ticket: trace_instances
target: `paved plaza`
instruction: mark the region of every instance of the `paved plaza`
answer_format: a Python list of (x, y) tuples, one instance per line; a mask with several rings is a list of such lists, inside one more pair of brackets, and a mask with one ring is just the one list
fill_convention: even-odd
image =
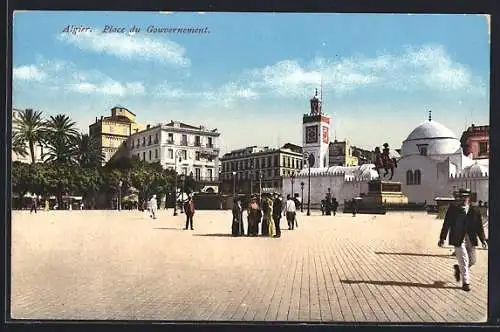
[(14, 211), (12, 219), (12, 255), (11, 312), (14, 319), (176, 320), (281, 321), (429, 322), (485, 322), (487, 314), (487, 250), (478, 249), (478, 263), (472, 268), (471, 293), (463, 292), (454, 279), (452, 266), (456, 261), (449, 247), (437, 248), (437, 242), (442, 221), (424, 213), (395, 212), (385, 215), (340, 215), (323, 217), (316, 212), (311, 216), (299, 215), (299, 229), (287, 231), (286, 222), (282, 219), (282, 237), (278, 239), (268, 238), (231, 237), (231, 211), (197, 211), (194, 221), (194, 231), (184, 231), (184, 214), (172, 217), (172, 210), (159, 212), (159, 219), (153, 221), (144, 213), (132, 211), (51, 211), (34, 214), (24, 211)]

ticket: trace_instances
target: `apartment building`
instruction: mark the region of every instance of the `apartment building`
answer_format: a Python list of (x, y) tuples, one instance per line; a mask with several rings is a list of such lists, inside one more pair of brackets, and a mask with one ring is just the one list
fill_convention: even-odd
[(145, 130), (134, 133), (127, 139), (126, 145), (129, 156), (136, 156), (148, 162), (160, 162), (164, 168), (175, 169), (179, 174), (192, 175), (198, 181), (212, 182), (214, 183), (218, 181), (219, 166), (219, 147), (218, 140), (221, 134), (215, 129), (210, 130), (202, 126), (195, 126), (172, 120), (169, 124), (159, 124), (154, 126), (148, 125)]

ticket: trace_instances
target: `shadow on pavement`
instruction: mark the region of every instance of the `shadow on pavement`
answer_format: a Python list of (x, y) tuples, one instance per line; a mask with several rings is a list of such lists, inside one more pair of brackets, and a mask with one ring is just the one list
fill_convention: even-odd
[(212, 237), (226, 237), (245, 238), (272, 238), (268, 236), (257, 235), (259, 236), (249, 236), (245, 235), (239, 236), (233, 236), (232, 234), (228, 233), (214, 233), (212, 234), (193, 234), (193, 236)]
[(340, 280), (341, 283), (350, 284), (368, 284), (386, 286), (414, 287), (425, 288), (429, 288), (452, 289), (461, 289), (461, 287), (455, 286), (447, 285), (447, 282), (441, 281), (434, 281), (434, 283), (430, 284), (412, 282), (390, 281), (376, 281), (354, 280)]
[(154, 228), (152, 229), (167, 230), (184, 230), (184, 228), (179, 228), (163, 227), (156, 227), (158, 228)]
[(392, 252), (375, 252), (375, 254), (382, 255), (392, 255), (409, 256), (428, 257), (444, 257), (451, 258), (455, 259), (455, 256), (450, 254), (424, 254), (418, 253)]

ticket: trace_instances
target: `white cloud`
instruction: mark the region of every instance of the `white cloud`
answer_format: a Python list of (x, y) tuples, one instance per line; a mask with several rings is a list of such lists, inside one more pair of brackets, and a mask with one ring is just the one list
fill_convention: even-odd
[(134, 35), (118, 33), (104, 33), (93, 31), (94, 32), (79, 33), (75, 35), (67, 33), (60, 33), (57, 38), (61, 41), (79, 48), (83, 50), (112, 55), (127, 60), (155, 61), (161, 63), (184, 67), (190, 66), (190, 61), (185, 54), (186, 52), (184, 47), (172, 41), (153, 38), (144, 34), (134, 34)]
[(137, 82), (127, 83), (123, 84), (112, 80), (102, 82), (98, 83), (80, 82), (82, 83), (73, 83), (68, 85), (68, 89), (75, 92), (86, 94), (100, 94), (110, 96), (117, 96), (121, 97), (131, 95), (140, 95), (144, 94), (145, 90), (144, 86), (141, 82)]
[(465, 66), (452, 60), (443, 47), (438, 45), (426, 45), (418, 48), (407, 47), (402, 54), (387, 54), (383, 53), (371, 58), (358, 55), (342, 59), (334, 59), (316, 58), (304, 65), (295, 60), (284, 60), (263, 68), (251, 70), (246, 76), (248, 86), (282, 96), (301, 96), (310, 94), (312, 89), (319, 87), (322, 81), (324, 89), (340, 94), (366, 87), (381, 88), (388, 88), (394, 90), (414, 90), (429, 89), (444, 92), (466, 92), (485, 93), (485, 83), (478, 78), (473, 76), (472, 72)]
[(40, 69), (34, 65), (25, 65), (21, 66), (15, 67), (13, 69), (13, 80), (32, 81), (40, 81), (44, 80), (47, 76), (47, 74)]
[(189, 99), (202, 102), (206, 104), (218, 104), (222, 106), (229, 107), (239, 100), (250, 100), (259, 98), (259, 94), (251, 88), (247, 87), (243, 87), (233, 82), (229, 83), (217, 88), (208, 88), (191, 91), (178, 87), (173, 86), (167, 82), (166, 82), (154, 88), (154, 96), (163, 99), (178, 100), (185, 99)]

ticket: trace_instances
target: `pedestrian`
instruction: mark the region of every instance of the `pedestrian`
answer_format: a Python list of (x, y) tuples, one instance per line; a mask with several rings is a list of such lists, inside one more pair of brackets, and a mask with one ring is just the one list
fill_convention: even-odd
[(44, 211), (49, 211), (50, 209), (49, 199), (48, 201), (46, 198), (45, 202), (45, 206)]
[(357, 200), (354, 198), (352, 198), (351, 203), (351, 205), (353, 217), (355, 217), (358, 211)]
[(264, 215), (263, 219), (266, 219), (267, 236), (273, 237), (276, 235), (276, 231), (275, 224), (273, 218), (273, 207), (274, 203), (272, 198), (270, 194), (267, 194), (265, 198), (266, 206), (267, 204), (267, 209)]
[(293, 200), (295, 204), (295, 210), (296, 208), (294, 215), (294, 219), (295, 227), (298, 228), (298, 223), (296, 210), (297, 211), (299, 210), (302, 203), (300, 198), (299, 197), (298, 193), (296, 193)]
[(324, 199), (320, 201), (320, 209), (323, 217), (325, 214), (325, 201)]
[(186, 221), (185, 230), (187, 230), (189, 226), (192, 231), (193, 229), (193, 219), (195, 212), (195, 206), (191, 196), (189, 195), (187, 200), (184, 204), (184, 211), (186, 215)]
[(276, 236), (275, 234), (274, 238), (279, 238), (281, 235), (280, 223), (282, 211), (283, 211), (283, 203), (279, 195), (280, 194), (275, 193), (274, 195), (273, 208), (273, 219), (275, 226)]
[(258, 226), (260, 222), (261, 216), (262, 215), (259, 206), (257, 202), (257, 198), (256, 197), (252, 197), (251, 201), (248, 207), (248, 235), (251, 236), (257, 236), (258, 234)]
[(37, 200), (36, 195), (33, 195), (31, 198), (31, 207), (30, 212), (31, 214), (34, 210), (34, 212), (37, 213)]
[(288, 229), (290, 230), (294, 230), (294, 225), (296, 210), (296, 206), (294, 201), (289, 194), (288, 196), (287, 194), (287, 199), (285, 209), (285, 214), (288, 224)]
[(339, 206), (338, 202), (335, 197), (334, 197), (332, 201), (332, 208), (333, 214), (335, 217), (338, 208), (338, 204)]
[(232, 234), (233, 236), (237, 236), (244, 235), (243, 224), (243, 209), (241, 204), (241, 200), (239, 198), (235, 198), (232, 210), (232, 216), (233, 214), (232, 223)]
[(156, 196), (156, 194), (153, 194), (153, 195), (149, 202), (150, 216), (151, 218), (156, 219), (156, 215), (158, 206)]
[(454, 275), (457, 282), (462, 281), (462, 289), (465, 291), (470, 291), (470, 269), (476, 262), (476, 250), (475, 248), (478, 244), (478, 236), (484, 249), (488, 249), (480, 213), (476, 207), (471, 206), (470, 201), (470, 190), (466, 189), (461, 189), (458, 191), (457, 204), (450, 204), (446, 214), (440, 234), (438, 246), (442, 247), (449, 232), (449, 244), (454, 246), (458, 263), (454, 265)]

